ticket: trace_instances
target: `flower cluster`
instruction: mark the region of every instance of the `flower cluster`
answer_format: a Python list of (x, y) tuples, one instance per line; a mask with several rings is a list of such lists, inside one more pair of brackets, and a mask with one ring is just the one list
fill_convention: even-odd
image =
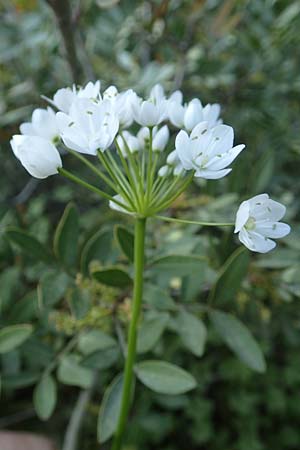
[[(45, 98), (52, 105), (46, 109), (37, 109), (33, 112), (31, 122), (23, 123), (20, 127), (21, 134), (13, 136), (11, 143), (14, 154), (30, 174), (37, 178), (43, 178), (58, 173), (82, 184), (108, 199), (111, 207), (119, 211), (142, 216), (150, 216), (167, 207), (184, 191), (194, 177), (209, 179), (218, 179), (227, 175), (231, 170), (230, 166), (245, 146), (241, 145), (234, 146), (234, 132), (231, 126), (223, 124), (219, 116), (221, 107), (217, 104), (210, 104), (203, 106), (200, 100), (196, 98), (183, 104), (183, 94), (178, 90), (168, 97), (160, 84), (153, 87), (148, 98), (143, 99), (130, 89), (120, 93), (114, 85), (101, 92), (101, 82), (89, 83), (83, 88), (60, 88), (51, 99)], [(256, 251), (263, 251), (272, 247), (267, 237), (281, 237), (284, 232), (276, 221), (282, 218), (275, 214), (276, 233), (256, 218), (257, 210), (249, 200), (249, 209), (242, 205), (238, 213), (236, 230), (241, 241), (250, 249)], [(100, 177), (112, 191), (111, 194), (101, 191), (63, 168), (61, 155), (67, 152), (76, 156)], [(100, 168), (83, 155), (95, 155), (101, 164)], [(176, 134), (174, 147), (170, 147), (170, 136), (171, 132)], [(258, 235), (266, 238), (263, 244)]]

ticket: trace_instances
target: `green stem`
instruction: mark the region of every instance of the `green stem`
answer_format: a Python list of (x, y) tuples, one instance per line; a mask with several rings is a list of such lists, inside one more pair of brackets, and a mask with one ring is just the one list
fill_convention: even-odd
[(139, 318), (142, 304), (143, 284), (144, 257), (145, 249), (145, 238), (146, 218), (137, 218), (135, 225), (134, 258), (134, 266), (135, 270), (134, 279), (134, 287), (132, 311), (132, 315), (129, 328), (128, 337), (127, 355), (125, 364), (121, 408), (117, 428), (111, 450), (120, 450), (122, 443), (124, 433), (128, 415), (132, 391), (133, 377), (134, 373), (133, 371), (136, 354), (137, 328)]
[(97, 194), (102, 197), (112, 201), (121, 207), (128, 211), (130, 211), (127, 206), (117, 200), (108, 194), (87, 182), (76, 176), (70, 172), (62, 168), (58, 168), (58, 170), (59, 174), (72, 181), (80, 185)]
[(132, 189), (132, 192), (139, 207), (141, 206), (140, 201), (139, 194), (136, 188), (137, 183), (132, 174), (125, 158), (123, 155), (119, 145), (118, 144), (117, 140), (115, 138), (115, 144), (117, 151), (118, 154), (127, 177), (130, 185)]
[(67, 148), (67, 151), (81, 161), (88, 167), (107, 184), (117, 193), (116, 186), (106, 175), (97, 168), (87, 159), (81, 154), (75, 151), (71, 150)]
[(141, 188), (142, 187), (142, 183), (141, 176), (138, 165), (133, 154), (130, 149), (126, 140), (124, 137), (122, 132), (121, 131), (120, 135), (123, 141), (128, 159), (132, 167), (134, 175), (135, 175), (136, 179), (140, 184)]
[[(116, 186), (118, 186), (119, 193), (128, 203), (130, 207), (134, 209), (134, 204), (132, 203), (130, 189), (128, 191), (128, 186), (125, 186), (123, 182), (123, 175), (119, 168), (117, 166), (117, 170), (113, 170), (111, 166), (111, 160), (106, 159), (107, 155), (98, 150), (97, 154), (100, 161), (112, 179), (116, 184)], [(113, 166), (116, 164), (114, 160), (113, 165)]]
[(151, 185), (152, 181), (152, 176), (153, 156), (153, 127), (149, 127), (149, 145), (148, 164), (147, 169), (146, 198), (146, 205), (148, 206), (151, 191), (152, 187)]
[(234, 223), (223, 223), (209, 222), (195, 221), (191, 220), (179, 219), (163, 216), (157, 215), (153, 216), (153, 217), (163, 221), (179, 223), (188, 224), (192, 224), (204, 226), (234, 226)]
[[(153, 207), (150, 211), (152, 215), (157, 212), (164, 209), (172, 204), (186, 189), (191, 182), (193, 178), (193, 173), (189, 176), (177, 187), (177, 181), (180, 177), (181, 176), (176, 177), (174, 181), (170, 187), (164, 194), (164, 199), (160, 202), (157, 200), (153, 201)], [(174, 188), (176, 188), (175, 192), (173, 193)]]

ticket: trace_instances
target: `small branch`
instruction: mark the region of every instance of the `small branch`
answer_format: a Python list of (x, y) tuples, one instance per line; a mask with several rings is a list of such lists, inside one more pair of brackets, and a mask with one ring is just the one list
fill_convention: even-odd
[(14, 414), (9, 415), (1, 418), (0, 421), (0, 430), (5, 429), (12, 426), (20, 423), (24, 421), (32, 418), (36, 416), (36, 412), (33, 408), (25, 410), (21, 411), (20, 411)]
[(26, 184), (19, 194), (16, 195), (12, 200), (15, 205), (18, 205), (26, 203), (28, 199), (29, 199), (36, 189), (40, 181), (34, 178), (30, 178), (30, 179)]
[(97, 377), (97, 373), (95, 372), (92, 384), (88, 389), (81, 391), (79, 395), (75, 405), (69, 422), (67, 428), (66, 433), (64, 439), (62, 450), (76, 450), (78, 447), (79, 439), (79, 435), (83, 420), (84, 419), (87, 406), (90, 401), (93, 392)]
[(69, 0), (46, 0), (54, 12), (63, 39), (66, 52), (66, 55), (72, 76), (74, 82), (79, 84), (82, 79), (83, 70), (77, 54), (76, 44), (75, 37), (76, 25), (75, 27), (72, 21), (72, 15), (71, 8)]

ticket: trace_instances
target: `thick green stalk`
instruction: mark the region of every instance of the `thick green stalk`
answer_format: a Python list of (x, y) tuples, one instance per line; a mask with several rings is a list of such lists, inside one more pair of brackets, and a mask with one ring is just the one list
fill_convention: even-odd
[(129, 328), (126, 360), (125, 364), (121, 408), (116, 432), (111, 450), (120, 450), (126, 425), (129, 410), (132, 391), (133, 380), (134, 372), (133, 372), (136, 355), (137, 327), (142, 304), (143, 284), (144, 257), (145, 251), (145, 238), (146, 218), (137, 218), (135, 225), (134, 254), (134, 287), (132, 311), (132, 315)]

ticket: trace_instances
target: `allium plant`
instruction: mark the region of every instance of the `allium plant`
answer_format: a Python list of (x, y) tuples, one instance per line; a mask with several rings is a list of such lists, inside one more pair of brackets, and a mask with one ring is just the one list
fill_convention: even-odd
[[(244, 145), (234, 145), (234, 130), (219, 119), (220, 107), (217, 103), (203, 106), (199, 98), (183, 104), (183, 94), (178, 90), (168, 97), (160, 85), (154, 86), (147, 99), (140, 98), (132, 89), (120, 93), (115, 86), (111, 86), (101, 94), (99, 80), (95, 83), (90, 82), (83, 88), (65, 88), (58, 90), (52, 99), (47, 99), (51, 106), (46, 109), (37, 109), (33, 112), (31, 121), (20, 126), (21, 134), (13, 136), (11, 143), (14, 154), (33, 177), (44, 178), (54, 174), (59, 174), (83, 186), (109, 201), (109, 206), (116, 211), (130, 215), (135, 223), (134, 260), (134, 283), (131, 318), (128, 335), (121, 408), (112, 449), (118, 450), (121, 446), (129, 410), (136, 353), (137, 329), (142, 304), (143, 290), (143, 276), (145, 253), (145, 234), (147, 219), (152, 216), (160, 220), (199, 224), (205, 226), (234, 226), (240, 241), (250, 250), (262, 253), (272, 250), (276, 244), (273, 239), (288, 235), (290, 226), (280, 222), (285, 213), (285, 207), (265, 194), (258, 195), (242, 203), (237, 211), (235, 223), (213, 223), (189, 221), (158, 215), (162, 211), (167, 209), (190, 185), (195, 177), (211, 180), (227, 176), (232, 170), (230, 166), (244, 149)], [(101, 179), (107, 187), (105, 191), (63, 168), (61, 155), (67, 152), (76, 157)], [(176, 134), (174, 149), (169, 152), (170, 130)], [(94, 159), (87, 159), (85, 155), (92, 155)]]

